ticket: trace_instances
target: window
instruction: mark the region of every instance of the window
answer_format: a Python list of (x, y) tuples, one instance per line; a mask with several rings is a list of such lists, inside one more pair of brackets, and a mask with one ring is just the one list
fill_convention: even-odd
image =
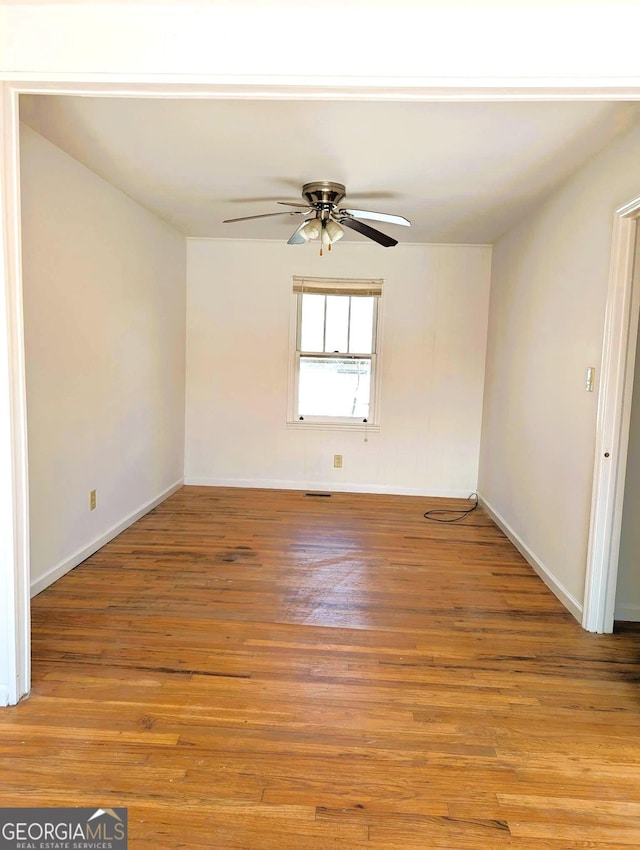
[(376, 423), (376, 385), (378, 346), (378, 304), (382, 289), (382, 281), (340, 280), (295, 277), (293, 289), (296, 301), (294, 362), (290, 420), (300, 423), (341, 426), (364, 426)]

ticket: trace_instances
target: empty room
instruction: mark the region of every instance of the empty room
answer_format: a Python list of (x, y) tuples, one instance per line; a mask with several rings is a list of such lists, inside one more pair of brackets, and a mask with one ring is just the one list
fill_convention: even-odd
[(168, 848), (542, 850), (637, 847), (640, 842), (638, 645), (640, 606), (636, 521), (640, 498), (640, 368), (634, 372), (639, 311), (636, 238), (640, 106), (634, 97), (450, 97), (318, 88), (237, 89), (102, 82), (98, 53), (94, 78), (6, 85), (3, 198), (10, 371), (13, 523), (3, 592), (8, 638), (0, 649), (0, 840), (9, 846)]

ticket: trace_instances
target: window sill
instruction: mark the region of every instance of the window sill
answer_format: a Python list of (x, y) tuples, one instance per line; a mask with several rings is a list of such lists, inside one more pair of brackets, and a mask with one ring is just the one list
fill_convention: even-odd
[(300, 420), (288, 421), (286, 424), (288, 429), (301, 430), (330, 430), (351, 431), (371, 433), (376, 433), (380, 431), (380, 424), (365, 423), (361, 421), (350, 422), (342, 421), (333, 421), (329, 420), (323, 421), (316, 419), (306, 419), (301, 421)]

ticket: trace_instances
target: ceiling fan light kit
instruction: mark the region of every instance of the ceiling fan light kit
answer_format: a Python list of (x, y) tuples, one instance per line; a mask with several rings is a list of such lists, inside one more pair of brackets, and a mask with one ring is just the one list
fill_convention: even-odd
[(326, 222), (322, 235), (323, 240), (329, 245), (333, 244), (344, 236), (344, 229), (337, 223), (331, 219)]
[(378, 221), (410, 227), (410, 221), (402, 216), (377, 212), (339, 207), (347, 192), (343, 184), (332, 181), (316, 181), (302, 185), (302, 197), (307, 201), (306, 205), (281, 201), (276, 203), (290, 207), (302, 208), (274, 213), (268, 213), (225, 220), (223, 224), (281, 215), (307, 216), (288, 240), (288, 244), (302, 244), (319, 239), (321, 256), (325, 246), (330, 251), (332, 245), (344, 236), (346, 226), (385, 247), (396, 246), (397, 240), (369, 225), (359, 219)]
[(312, 220), (305, 221), (298, 231), (299, 234), (305, 242), (317, 239), (321, 236), (322, 229), (320, 223), (315, 219), (310, 219)]

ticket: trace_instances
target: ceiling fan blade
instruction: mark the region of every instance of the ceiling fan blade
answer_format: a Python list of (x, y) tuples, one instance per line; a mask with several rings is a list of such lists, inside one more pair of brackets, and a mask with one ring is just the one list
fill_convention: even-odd
[(308, 204), (304, 204), (295, 202), (289, 202), (277, 201), (278, 204), (283, 205), (295, 207), (303, 208), (307, 210), (311, 210), (312, 209)]
[(350, 228), (375, 241), (385, 247), (391, 247), (398, 244), (397, 240), (392, 238), (362, 222), (348, 217), (343, 217), (338, 219), (340, 225)]
[(302, 244), (306, 244), (307, 240), (300, 234), (301, 229), (302, 229), (309, 219), (304, 219), (288, 240), (287, 244), (291, 244), (295, 245)]
[(402, 216), (371, 211), (352, 209), (340, 209), (338, 214), (351, 216), (356, 218), (374, 220), (392, 224), (407, 226), (411, 226), (411, 222), (406, 218)]
[(282, 215), (286, 215), (297, 216), (305, 214), (301, 211), (295, 211), (282, 211), (274, 213), (254, 215), (235, 218), (224, 220), (223, 219), (223, 223), (230, 223), (249, 220), (275, 216)]

